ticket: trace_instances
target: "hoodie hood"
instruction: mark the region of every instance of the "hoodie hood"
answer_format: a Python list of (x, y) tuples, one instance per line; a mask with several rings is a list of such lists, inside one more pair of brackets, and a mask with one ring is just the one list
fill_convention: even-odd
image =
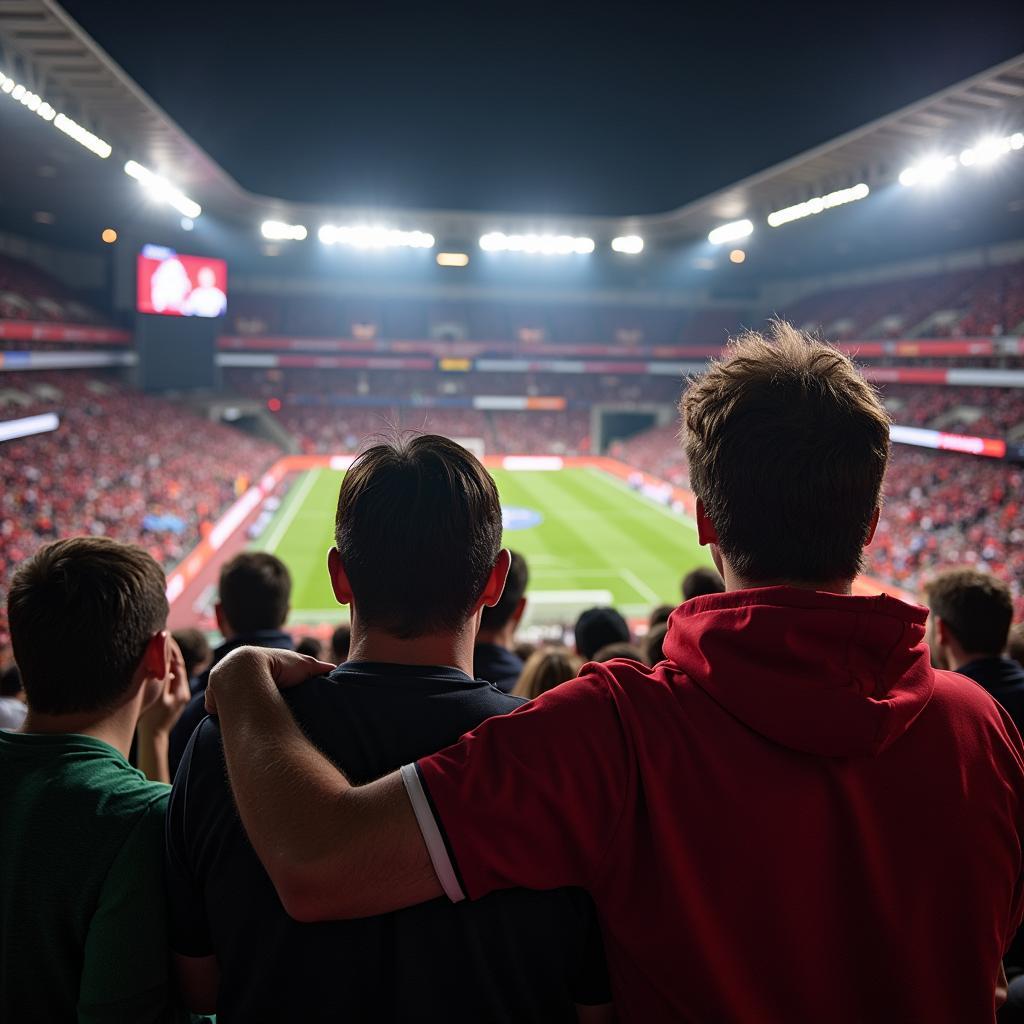
[(685, 603), (672, 613), (664, 646), (665, 656), (722, 707), (753, 730), (779, 744), (805, 753), (836, 757), (869, 756), (880, 753), (905, 733), (927, 704), (934, 688), (934, 674), (924, 639), (927, 610), (886, 596), (847, 596), (783, 587), (773, 587), (700, 597)]

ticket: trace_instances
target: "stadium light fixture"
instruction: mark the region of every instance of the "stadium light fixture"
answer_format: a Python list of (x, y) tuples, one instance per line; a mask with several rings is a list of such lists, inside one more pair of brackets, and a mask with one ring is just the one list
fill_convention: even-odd
[(743, 249), (737, 248), (730, 251), (729, 256), (729, 260), (734, 264), (742, 264), (746, 259), (746, 253)]
[(136, 180), (155, 198), (167, 203), (188, 219), (197, 219), (202, 211), (200, 205), (191, 199), (165, 179), (133, 160), (129, 160), (124, 166), (125, 173)]
[(480, 249), (490, 252), (504, 251), (525, 253), (531, 255), (585, 255), (593, 252), (595, 248), (594, 239), (585, 236), (557, 235), (548, 233), (506, 234), (502, 232), (490, 232), (481, 236), (479, 240)]
[(41, 97), (2, 72), (0, 72), (0, 91), (19, 103), (99, 157), (105, 159), (111, 155), (112, 147), (107, 142), (86, 129), (70, 118), (58, 111)]
[(308, 234), (307, 229), (303, 224), (295, 225), (273, 220), (267, 220), (261, 223), (261, 232), (264, 238), (275, 241), (284, 240), (293, 240), (300, 241), (306, 239)]
[(101, 240), (107, 244), (112, 244), (116, 242), (118, 238), (117, 230), (108, 227), (103, 230), (101, 234)]
[(630, 255), (638, 255), (644, 250), (644, 239), (636, 235), (614, 237), (611, 243), (612, 250), (619, 253)]
[(817, 214), (830, 209), (866, 198), (870, 193), (869, 186), (863, 182), (852, 187), (840, 190), (770, 213), (767, 218), (768, 225), (777, 227), (793, 221)]
[(409, 248), (433, 248), (435, 241), (434, 236), (428, 232), (417, 230), (404, 230), (376, 225), (345, 225), (339, 226), (327, 224), (320, 227), (318, 234), (319, 240), (326, 245), (345, 245), (358, 249), (380, 249), (404, 247)]
[(919, 184), (934, 185), (944, 180), (957, 166), (957, 159), (951, 155), (935, 154), (926, 157), (914, 164), (903, 169), (899, 176), (899, 183), (906, 187), (913, 187)]
[(446, 267), (464, 267), (468, 265), (469, 261), (469, 254), (460, 252), (439, 252), (436, 257), (436, 261), (439, 266)]
[(974, 146), (963, 150), (959, 158), (961, 164), (965, 166), (986, 166), (1012, 151), (1024, 148), (1024, 133), (1017, 132), (1004, 137), (988, 136), (979, 140)]
[(724, 224), (710, 231), (707, 237), (710, 244), (717, 245), (738, 240), (751, 235), (754, 229), (752, 221), (748, 219), (743, 219), (737, 221)]

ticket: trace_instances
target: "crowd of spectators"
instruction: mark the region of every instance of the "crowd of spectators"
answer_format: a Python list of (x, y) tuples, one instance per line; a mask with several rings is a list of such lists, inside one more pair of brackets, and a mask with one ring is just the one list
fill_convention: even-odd
[(103, 317), (52, 276), (30, 263), (5, 255), (0, 255), (0, 319), (39, 321), (78, 324), (103, 324)]

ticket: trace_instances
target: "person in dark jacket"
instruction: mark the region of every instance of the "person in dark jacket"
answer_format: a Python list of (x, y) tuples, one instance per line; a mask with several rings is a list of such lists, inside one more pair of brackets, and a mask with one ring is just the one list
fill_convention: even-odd
[(526, 590), (528, 582), (528, 566), (523, 556), (513, 551), (509, 572), (501, 598), (495, 607), (484, 607), (474, 650), (474, 675), (495, 685), (505, 693), (512, 692), (525, 664), (514, 651), (515, 633), (526, 607)]
[(248, 645), (294, 650), (293, 637), (282, 629), (289, 613), (292, 581), (288, 569), (280, 559), (266, 552), (245, 551), (226, 562), (220, 573), (215, 614), (218, 626), (224, 640), (213, 652), (212, 663), (192, 682), (193, 698), (171, 733), (169, 749), (169, 763), (172, 780), (194, 729), (205, 716), (204, 696), (211, 668), (237, 647)]

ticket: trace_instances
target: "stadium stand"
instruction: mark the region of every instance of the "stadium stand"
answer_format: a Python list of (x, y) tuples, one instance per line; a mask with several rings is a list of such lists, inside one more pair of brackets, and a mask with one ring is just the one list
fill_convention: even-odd
[(102, 316), (83, 302), (55, 278), (32, 265), (9, 256), (0, 255), (0, 319), (80, 324), (101, 324), (105, 322)]

